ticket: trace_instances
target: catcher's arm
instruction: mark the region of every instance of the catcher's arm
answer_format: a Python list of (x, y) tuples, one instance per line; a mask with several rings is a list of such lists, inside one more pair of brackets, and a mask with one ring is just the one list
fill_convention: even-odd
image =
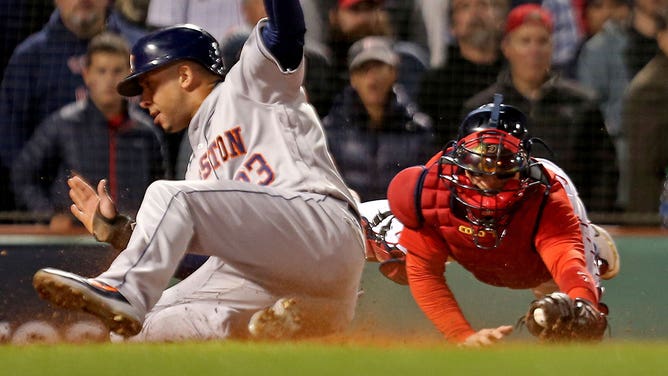
[(555, 292), (532, 302), (526, 315), (520, 321), (526, 325), (530, 333), (542, 340), (550, 342), (579, 341), (596, 341), (601, 340), (607, 327), (607, 316), (586, 299), (579, 298), (571, 299), (567, 294), (560, 292)]
[(106, 180), (102, 180), (97, 184), (97, 193), (91, 185), (78, 175), (75, 175), (68, 180), (68, 184), (70, 188), (69, 195), (73, 202), (70, 209), (73, 214), (98, 241), (110, 243), (115, 249), (120, 250), (125, 249), (132, 233), (134, 226), (134, 222), (129, 217), (119, 214), (106, 189)]

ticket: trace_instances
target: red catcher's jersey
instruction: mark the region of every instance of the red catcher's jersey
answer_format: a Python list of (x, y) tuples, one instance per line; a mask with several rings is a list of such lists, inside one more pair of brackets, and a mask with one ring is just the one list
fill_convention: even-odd
[[(428, 165), (421, 185), (406, 182), (405, 186), (418, 186), (421, 205), (419, 209), (424, 218), (421, 226), (404, 228), (400, 237), (400, 244), (408, 250), (406, 261), (410, 287), (416, 301), (427, 315), (446, 336), (455, 341), (462, 341), (474, 332), (463, 316), (444, 278), (445, 262), (450, 258), (459, 263), (479, 280), (491, 285), (520, 289), (532, 288), (553, 278), (560, 289), (574, 298), (579, 296), (598, 304), (597, 291), (593, 279), (587, 270), (579, 222), (563, 187), (551, 172), (547, 171), (551, 187), (547, 199), (544, 194), (547, 187), (541, 184), (529, 187), (506, 227), (506, 234), (498, 247), (488, 250), (477, 248), (471, 234), (475, 229), (468, 221), (455, 215), (450, 207), (453, 202), (450, 191), (450, 183), (438, 177), (438, 154)], [(393, 205), (404, 205), (412, 200), (399, 200), (387, 194), (393, 212), (412, 212), (408, 210), (394, 210)], [(538, 226), (536, 229), (541, 203), (546, 199)], [(494, 234), (478, 233), (483, 238)], [(443, 169), (455, 168), (447, 165)]]

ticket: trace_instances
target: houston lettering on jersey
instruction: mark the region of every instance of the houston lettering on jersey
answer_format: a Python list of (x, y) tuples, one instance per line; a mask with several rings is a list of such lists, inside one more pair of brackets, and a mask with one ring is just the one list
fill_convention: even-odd
[[(225, 131), (222, 135), (218, 135), (207, 147), (207, 152), (201, 156), (199, 161), (200, 171), (200, 176), (202, 180), (207, 179), (213, 171), (218, 169), (230, 160), (247, 155), (247, 150), (241, 132), (241, 128), (238, 126), (230, 130)], [(242, 167), (235, 174), (234, 179), (255, 183), (261, 185), (270, 185), (275, 179), (275, 175), (273, 169), (268, 165), (266, 160), (261, 153), (254, 153), (247, 158)]]

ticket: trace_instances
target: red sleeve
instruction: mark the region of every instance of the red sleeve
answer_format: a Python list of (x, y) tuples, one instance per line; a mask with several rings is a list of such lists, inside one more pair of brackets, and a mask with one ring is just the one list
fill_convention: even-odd
[(418, 231), (405, 228), (401, 233), (400, 242), (408, 251), (406, 259), (406, 268), (411, 292), (416, 302), (421, 309), (437, 328), (451, 342), (463, 342), (466, 338), (475, 333), (471, 326), (465, 318), (452, 292), (449, 288), (444, 275), (447, 258), (446, 246), (440, 236), (425, 229)]
[(579, 220), (575, 214), (565, 191), (561, 185), (556, 183), (553, 191), (550, 195), (549, 201), (544, 210), (541, 221), (541, 225), (536, 235), (536, 248), (561, 291), (566, 293), (572, 298), (584, 298), (598, 305), (598, 292), (593, 278), (587, 268)]

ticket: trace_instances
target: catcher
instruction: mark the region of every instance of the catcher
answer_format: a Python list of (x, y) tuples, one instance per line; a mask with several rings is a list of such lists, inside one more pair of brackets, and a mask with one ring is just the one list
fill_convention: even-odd
[(388, 187), (389, 209), (404, 226), (396, 247), (384, 241), (381, 233), (371, 230), (374, 220), (367, 227), (372, 251), (366, 258), (381, 261), (381, 272), (398, 283), (407, 283), (415, 300), (426, 315), (449, 341), (467, 346), (485, 346), (495, 343), (511, 333), (514, 326), (505, 325), (494, 328), (473, 329), (462, 313), (444, 275), (447, 261), (457, 262), (481, 281), (491, 285), (516, 289), (531, 289), (537, 298), (522, 319), (531, 333), (544, 341), (600, 340), (606, 331), (608, 309), (600, 300), (603, 288), (599, 286), (599, 280), (613, 278), (619, 272), (619, 261), (614, 242), (605, 230), (590, 223), (570, 179), (557, 166), (546, 160), (530, 158), (530, 149), (536, 139), (529, 138), (524, 113), (511, 106), (502, 104), (502, 97), (497, 95), (494, 103), (485, 105), (469, 113), (460, 126), (458, 140), (450, 143), (424, 166), (410, 167), (397, 174)]

